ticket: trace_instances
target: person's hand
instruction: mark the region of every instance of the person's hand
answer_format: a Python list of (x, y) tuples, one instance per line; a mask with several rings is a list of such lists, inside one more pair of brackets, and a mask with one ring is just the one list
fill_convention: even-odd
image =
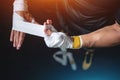
[(10, 39), (11, 42), (13, 42), (13, 47), (14, 47), (18, 50), (19, 50), (23, 42), (25, 37), (25, 33), (13, 30), (11, 30)]
[(57, 32), (57, 31), (52, 25), (52, 20), (49, 20), (49, 19), (45, 22), (44, 23), (45, 27), (45, 31), (44, 29), (46, 35), (48, 35), (44, 37), (45, 42), (47, 46), (47, 47), (52, 48), (71, 48), (72, 43), (71, 38), (66, 35), (65, 33), (61, 32)]
[[(18, 51), (20, 49), (23, 43), (25, 37), (25, 33), (14, 30), (11, 30), (10, 39), (11, 42), (13, 42), (13, 47), (15, 47)], [(29, 22), (35, 23), (35, 21), (33, 22), (31, 21), (34, 19), (30, 13), (25, 11), (19, 11), (15, 13), (19, 14), (18, 15), (22, 16), (25, 20)]]
[(44, 33), (48, 36), (44, 37), (44, 38), (46, 45), (51, 48), (67, 48), (74, 49), (78, 49), (82, 47), (82, 41), (80, 36), (71, 36), (71, 37), (66, 35), (66, 34), (62, 32), (58, 32), (54, 30), (56, 29), (52, 26), (49, 25), (52, 25), (52, 20), (49, 20), (49, 19), (45, 22), (44, 23), (45, 27), (46, 27), (44, 31), (46, 32)]
[(52, 20), (48, 20), (50, 19), (46, 20), (46, 22), (44, 22), (45, 27), (46, 26), (44, 31), (47, 36), (50, 36), (52, 33), (52, 29), (50, 28), (53, 28), (48, 26), (48, 25), (52, 25)]

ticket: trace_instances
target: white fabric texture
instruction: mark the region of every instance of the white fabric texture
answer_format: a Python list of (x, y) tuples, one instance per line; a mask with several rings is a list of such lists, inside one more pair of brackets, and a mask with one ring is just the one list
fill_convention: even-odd
[(28, 7), (27, 2), (26, 0), (15, 0), (13, 4), (13, 11), (28, 11)]
[(25, 21), (23, 17), (20, 16), (16, 13), (14, 13), (13, 16), (13, 25), (12, 29), (18, 31), (22, 32), (33, 35), (41, 37), (45, 37), (46, 36), (44, 32), (45, 25), (44, 27), (44, 25), (40, 25), (31, 23)]
[(73, 44), (72, 40), (65, 34), (61, 32), (54, 32), (50, 35), (52, 36), (47, 36), (43, 39), (45, 40), (46, 44), (48, 47), (57, 48), (61, 48), (65, 49), (68, 48), (72, 48), (72, 44)]

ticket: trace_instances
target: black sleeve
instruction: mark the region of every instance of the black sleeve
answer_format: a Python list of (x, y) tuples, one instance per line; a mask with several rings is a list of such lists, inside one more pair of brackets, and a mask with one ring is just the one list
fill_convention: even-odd
[(116, 21), (120, 24), (120, 8), (119, 8), (115, 17)]

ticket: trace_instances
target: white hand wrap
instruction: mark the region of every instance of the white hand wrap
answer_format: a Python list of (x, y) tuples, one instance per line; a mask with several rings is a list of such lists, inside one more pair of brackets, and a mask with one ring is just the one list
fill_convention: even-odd
[(48, 47), (57, 48), (72, 48), (73, 41), (72, 43), (72, 41), (68, 36), (61, 32), (54, 32), (50, 35), (52, 36), (46, 36), (44, 39), (46, 43), (46, 44)]
[(37, 36), (42, 37), (46, 36), (45, 35), (44, 30), (45, 26), (44, 25), (32, 24), (35, 22), (34, 19), (33, 19), (31, 23), (27, 22), (26, 21), (22, 16), (18, 15), (15, 11), (28, 11), (27, 0), (15, 0), (13, 5), (14, 5), (13, 15), (13, 19), (12, 30), (14, 30), (26, 33)]
[(13, 11), (28, 11), (28, 7), (27, 2), (26, 0), (15, 0), (13, 6)]

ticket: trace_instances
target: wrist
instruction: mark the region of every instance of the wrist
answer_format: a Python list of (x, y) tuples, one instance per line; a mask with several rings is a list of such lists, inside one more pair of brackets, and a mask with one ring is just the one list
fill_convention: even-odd
[(81, 36), (72, 36), (73, 43), (72, 48), (75, 49), (79, 49), (83, 47), (83, 41)]

